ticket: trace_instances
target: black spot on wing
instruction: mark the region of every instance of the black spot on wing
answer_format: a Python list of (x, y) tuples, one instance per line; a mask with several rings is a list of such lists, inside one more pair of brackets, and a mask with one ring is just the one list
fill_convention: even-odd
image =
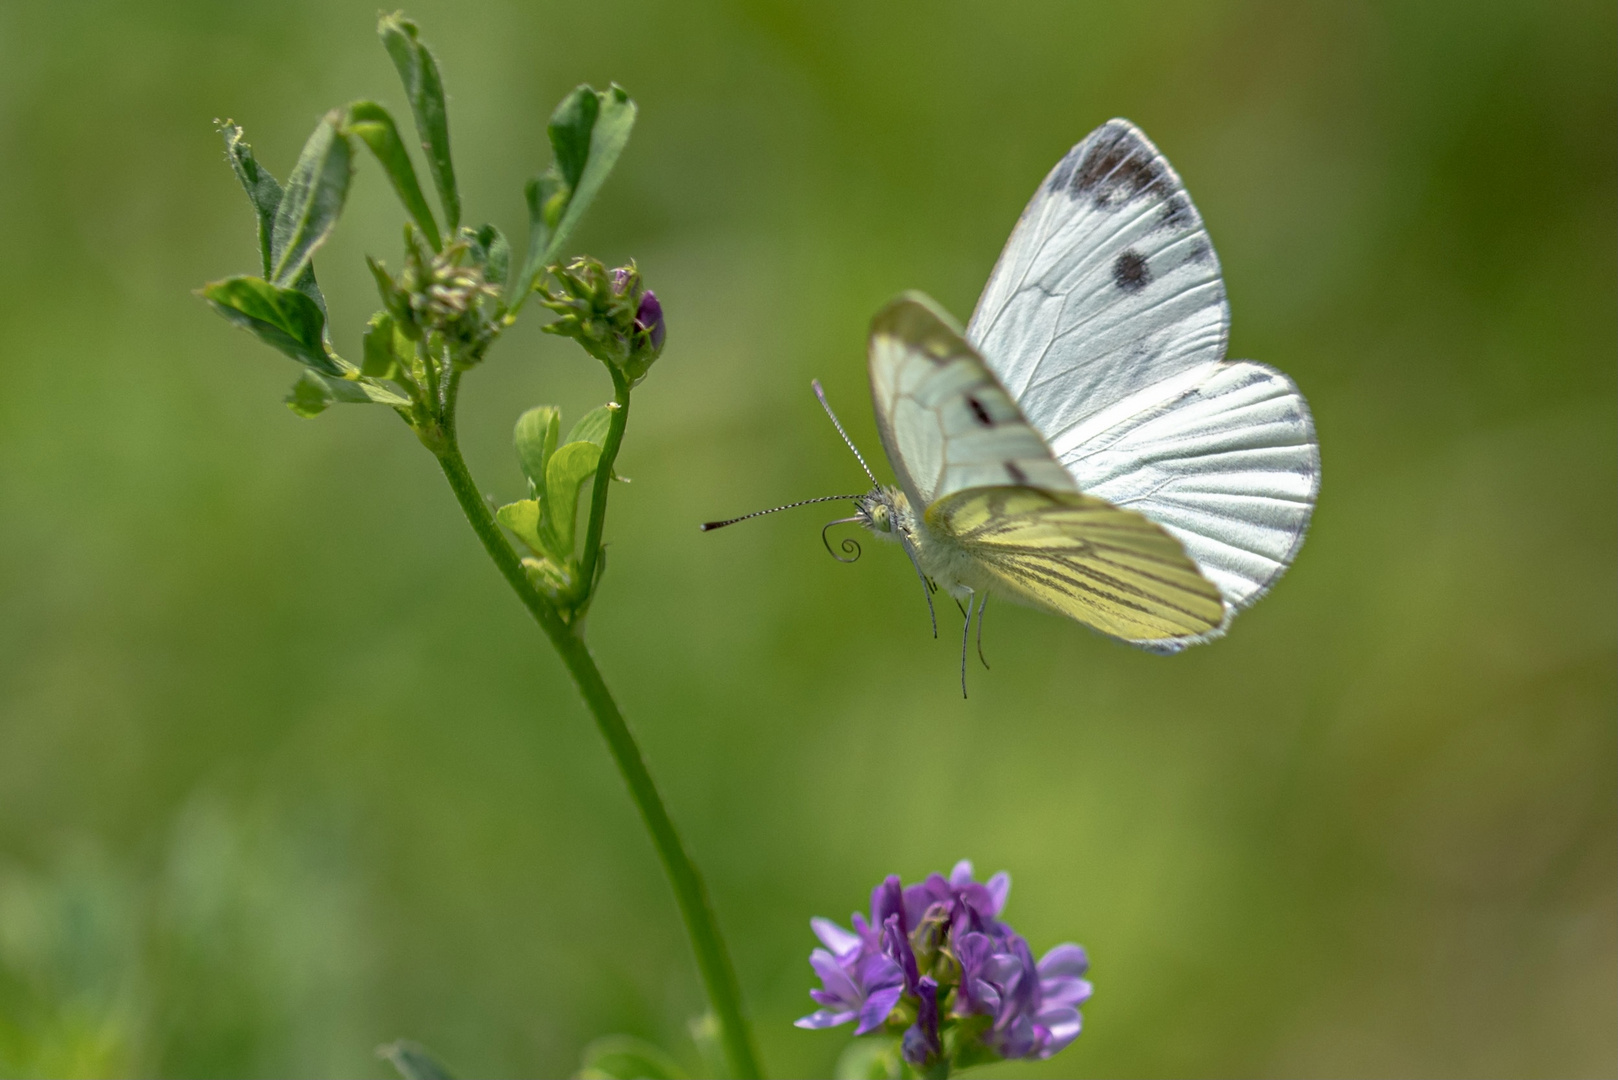
[(979, 424), (986, 427), (992, 427), (994, 422), (985, 407), (976, 397), (969, 394), (966, 398), (967, 403), (974, 417)]
[(1026, 474), (1015, 461), (1008, 460), (1003, 463), (1008, 475), (1014, 483), (1021, 485), (1025, 485), (1029, 482)]
[(1135, 293), (1145, 288), (1153, 278), (1146, 260), (1140, 253), (1133, 250), (1126, 250), (1117, 257), (1112, 268), (1113, 280), (1119, 289), (1127, 293)]
[(1068, 184), (1070, 193), (1075, 199), (1089, 197), (1097, 210), (1113, 210), (1133, 200), (1161, 181), (1165, 175), (1152, 149), (1126, 127), (1108, 125), (1094, 132), (1082, 158), (1071, 171)]

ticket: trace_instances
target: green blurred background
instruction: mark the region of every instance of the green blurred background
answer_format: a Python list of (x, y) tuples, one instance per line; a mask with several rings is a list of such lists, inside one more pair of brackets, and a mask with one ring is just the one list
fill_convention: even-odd
[[(1053, 1061), (998, 1075), (1611, 1075), (1618, 1067), (1618, 663), (1615, 168), (1618, 158), (1618, 18), (1610, 3), (747, 3), (435, 3), (412, 6), (445, 70), (467, 215), (524, 235), (521, 183), (547, 163), (543, 120), (576, 82), (623, 82), (643, 107), (631, 146), (574, 246), (613, 261), (636, 258), (670, 311), (670, 346), (638, 397), (609, 528), (613, 556), (590, 636), (710, 885), (774, 1073), (824, 1076), (847, 1036), (791, 1028), (808, 1008), (810, 915), (846, 916), (886, 872), (912, 879), (964, 856), (1015, 878), (1009, 917), (1039, 951), (1068, 938), (1090, 947), (1097, 989), (1081, 1040)], [(696, 1059), (685, 1028), (703, 1001), (669, 891), (603, 747), (553, 655), (481, 553), (429, 457), (389, 411), (344, 407), (304, 422), (279, 404), (296, 367), (213, 316), (189, 290), (256, 265), (252, 219), (210, 122), (229, 115), (281, 176), (322, 110), (361, 96), (404, 106), (367, 3), (11, 2), (0, 12), (0, 448), (0, 1072), (17, 1075), (384, 1076), (376, 1043), (416, 1037), (465, 1075), (567, 1075), (592, 1036), (631, 1031)], [(1234, 314), (1232, 353), (1282, 366), (1310, 397), (1322, 442), (1325, 488), (1297, 566), (1225, 641), (1169, 660), (1136, 653), (1051, 616), (998, 606), (969, 702), (958, 697), (955, 645), (931, 640), (911, 569), (892, 547), (840, 567), (820, 547), (824, 506), (704, 537), (696, 522), (862, 484), (807, 389), (818, 375), (867, 453), (877, 450), (864, 381), (863, 328), (884, 298), (921, 287), (964, 318), (1026, 196), (1067, 147), (1114, 114), (1140, 123), (1183, 174), (1219, 246)], [(557, 401), (572, 418), (611, 392), (600, 368), (532, 320), (504, 341), (463, 393), (466, 451), (486, 491), (520, 494), (509, 429), (525, 406)], [(361, 255), (398, 260), (399, 209), (367, 159), (340, 230), (318, 261), (345, 354), (376, 302)]]

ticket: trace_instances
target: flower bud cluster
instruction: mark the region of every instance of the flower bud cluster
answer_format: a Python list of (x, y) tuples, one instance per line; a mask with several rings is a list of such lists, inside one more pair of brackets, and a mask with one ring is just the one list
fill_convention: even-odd
[(439, 335), (463, 365), (476, 362), (501, 329), (494, 312), (485, 309), (499, 305), (500, 288), (487, 280), (470, 242), (464, 238), (452, 242), (436, 253), (426, 246), (413, 226), (406, 226), (406, 262), (398, 278), (390, 279), (379, 263), (371, 262), (388, 311), (405, 336), (418, 340), (429, 335)]
[(972, 864), (962, 860), (947, 879), (938, 873), (907, 889), (892, 875), (872, 892), (870, 921), (855, 913), (852, 932), (823, 918), (810, 921), (824, 948), (814, 950), (809, 961), (823, 984), (810, 995), (822, 1008), (796, 1022), (800, 1028), (826, 1028), (857, 1020), (856, 1036), (882, 1030), (898, 1035), (903, 1062), (926, 1074), (990, 1061), (1015, 1058), (1047, 1059), (1076, 1038), (1081, 1028), (1080, 1006), (1091, 994), (1085, 950), (1074, 944), (1058, 945), (1036, 963), (1026, 941), (998, 918), (1009, 895), (1009, 876), (1000, 872), (984, 884), (974, 881)]
[(544, 328), (547, 332), (575, 338), (586, 351), (624, 376), (631, 386), (641, 381), (661, 353), (667, 332), (662, 307), (654, 292), (644, 287), (639, 272), (633, 264), (608, 271), (598, 260), (580, 256), (564, 267), (551, 267), (551, 274), (561, 287), (542, 290), (542, 303), (561, 317)]

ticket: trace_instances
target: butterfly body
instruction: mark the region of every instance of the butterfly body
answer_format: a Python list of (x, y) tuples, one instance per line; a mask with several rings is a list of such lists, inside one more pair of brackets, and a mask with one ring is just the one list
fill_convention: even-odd
[(898, 488), (879, 484), (860, 499), (856, 516), (858, 522), (884, 541), (901, 543), (914, 559), (918, 570), (925, 580), (958, 600), (995, 591), (995, 583), (952, 533), (929, 524), (925, 517), (915, 513), (906, 494)]

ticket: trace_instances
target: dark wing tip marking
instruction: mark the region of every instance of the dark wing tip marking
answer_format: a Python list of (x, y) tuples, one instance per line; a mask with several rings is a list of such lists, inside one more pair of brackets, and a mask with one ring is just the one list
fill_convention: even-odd
[(1003, 463), (1008, 475), (1014, 483), (1021, 485), (1025, 485), (1029, 482), (1026, 474), (1015, 461), (1008, 460)]
[(1146, 258), (1133, 249), (1125, 251), (1118, 256), (1112, 268), (1113, 279), (1118, 288), (1127, 293), (1135, 293), (1145, 288), (1153, 279)]
[(1178, 230), (1192, 227), (1195, 223), (1195, 217), (1191, 209), (1189, 201), (1183, 194), (1175, 194), (1164, 203), (1159, 213), (1158, 227)]
[(994, 427), (994, 421), (982, 403), (975, 396), (967, 394), (966, 401), (974, 417), (979, 424), (986, 427)]
[(1164, 171), (1153, 148), (1127, 126), (1109, 124), (1100, 128), (1089, 137), (1082, 156), (1072, 167), (1059, 170), (1058, 175), (1065, 171), (1068, 190), (1073, 199), (1089, 197), (1097, 210), (1112, 210), (1126, 204), (1164, 179)]

